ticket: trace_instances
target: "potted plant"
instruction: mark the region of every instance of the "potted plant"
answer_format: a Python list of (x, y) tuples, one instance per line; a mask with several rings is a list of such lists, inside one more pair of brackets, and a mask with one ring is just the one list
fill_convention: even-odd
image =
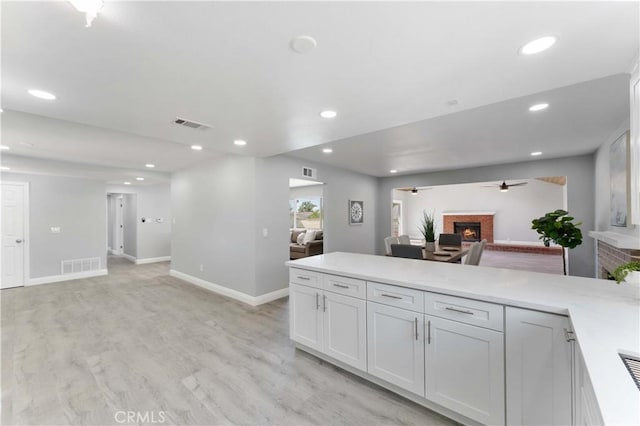
[(628, 263), (620, 265), (614, 270), (612, 274), (617, 283), (619, 284), (623, 281), (630, 283), (636, 283), (640, 284), (640, 261), (633, 261)]
[(425, 240), (425, 251), (435, 252), (435, 221), (433, 213), (427, 213), (426, 210), (423, 210), (423, 216), (421, 225), (419, 228)]
[(549, 247), (551, 242), (562, 247), (563, 265), (564, 275), (567, 275), (566, 265), (565, 248), (573, 249), (582, 243), (582, 234), (579, 227), (582, 223), (573, 223), (574, 218), (568, 215), (567, 211), (559, 209), (545, 214), (545, 216), (532, 220), (532, 229), (536, 230), (540, 235), (539, 239), (541, 239), (546, 247)]

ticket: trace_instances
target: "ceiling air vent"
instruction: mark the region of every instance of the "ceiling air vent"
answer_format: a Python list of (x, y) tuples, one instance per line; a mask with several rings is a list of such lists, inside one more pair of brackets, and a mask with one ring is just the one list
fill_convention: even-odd
[(179, 117), (172, 121), (175, 124), (194, 129), (198, 129), (205, 130), (213, 126), (191, 120), (187, 120)]
[(316, 169), (311, 168), (307, 167), (302, 167), (302, 176), (307, 178), (311, 178), (315, 179), (317, 174)]

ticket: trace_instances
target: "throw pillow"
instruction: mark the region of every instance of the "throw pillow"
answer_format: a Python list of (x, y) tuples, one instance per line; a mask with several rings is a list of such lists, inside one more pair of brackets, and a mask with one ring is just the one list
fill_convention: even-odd
[(300, 245), (304, 245), (305, 232), (302, 232), (298, 235), (297, 240), (297, 244)]
[(307, 230), (304, 237), (303, 242), (302, 244), (305, 245), (309, 242), (315, 240), (316, 235), (316, 231), (312, 230)]

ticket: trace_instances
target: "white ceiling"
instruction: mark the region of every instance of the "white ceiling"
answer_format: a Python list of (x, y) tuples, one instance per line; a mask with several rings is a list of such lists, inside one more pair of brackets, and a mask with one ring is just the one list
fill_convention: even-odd
[[(391, 168), (397, 170), (398, 174), (468, 167), (583, 154), (594, 152), (629, 115), (629, 75), (617, 75), (540, 93), (384, 130), (345, 139), (317, 147), (308, 148), (291, 153), (293, 156), (326, 163), (376, 176), (389, 176)], [(545, 101), (550, 105), (546, 110), (535, 112), (528, 111), (529, 106)], [(333, 154), (322, 153), (323, 147), (332, 147)], [(544, 152), (541, 156), (531, 157), (530, 153), (536, 151)]]
[[(162, 183), (166, 183), (170, 181), (170, 173), (153, 171), (137, 171), (129, 169), (110, 167), (106, 167), (94, 164), (90, 164), (79, 162), (51, 160), (33, 157), (10, 154), (3, 152), (0, 157), (0, 161), (3, 167), (10, 167), (9, 173), (21, 173), (41, 175), (61, 176), (99, 180), (114, 185), (121, 185), (126, 181), (131, 182), (131, 187), (144, 186), (152, 185)], [(145, 181), (137, 181), (136, 177), (143, 177)]]
[[(188, 144), (200, 143), (208, 150), (269, 156), (341, 139), (348, 146), (350, 137), (529, 95), (627, 71), (638, 48), (638, 2), (296, 2), (107, 2), (92, 28), (84, 28), (84, 17), (67, 2), (2, 2), (2, 108), (135, 134), (155, 139), (128, 140), (126, 156), (102, 151), (83, 157), (74, 154), (88, 142), (82, 138), (55, 141), (39, 156), (74, 159), (126, 168), (147, 162), (151, 150), (169, 159), (164, 170), (173, 171), (190, 163)], [(548, 33), (559, 37), (555, 47), (537, 56), (519, 56), (516, 51), (527, 41)], [(499, 126), (472, 143), (491, 142), (490, 153), (502, 149), (507, 153), (499, 161), (515, 160)], [(319, 47), (306, 55), (294, 54), (287, 46), (292, 37), (302, 34), (315, 36)], [(211, 124), (214, 128), (199, 132), (169, 124), (177, 116)], [(30, 88), (49, 90), (59, 97), (53, 102), (38, 100), (25, 93)], [(317, 114), (326, 108), (339, 111), (336, 119), (321, 119)], [(410, 159), (403, 147), (382, 141), (388, 149)], [(367, 173), (380, 174), (390, 166), (386, 163), (373, 166)], [(250, 142), (246, 147), (235, 147), (231, 141), (241, 138)], [(431, 143), (442, 148), (449, 141), (435, 139)], [(460, 103), (452, 109), (446, 103), (453, 98)], [(420, 167), (419, 158), (405, 167)]]

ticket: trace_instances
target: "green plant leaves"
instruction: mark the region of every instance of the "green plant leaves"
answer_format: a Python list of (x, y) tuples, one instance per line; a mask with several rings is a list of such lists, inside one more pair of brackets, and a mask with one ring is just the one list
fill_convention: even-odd
[(579, 227), (581, 223), (573, 224), (574, 217), (568, 215), (567, 211), (559, 209), (552, 212), (546, 213), (545, 216), (532, 220), (532, 229), (536, 230), (540, 235), (539, 239), (541, 239), (546, 247), (549, 247), (551, 242), (566, 248), (573, 249), (582, 243), (583, 238), (582, 233)]
[(424, 237), (426, 242), (435, 242), (435, 222), (434, 213), (427, 213), (426, 210), (423, 210), (423, 216), (421, 224), (419, 228), (420, 231)]

